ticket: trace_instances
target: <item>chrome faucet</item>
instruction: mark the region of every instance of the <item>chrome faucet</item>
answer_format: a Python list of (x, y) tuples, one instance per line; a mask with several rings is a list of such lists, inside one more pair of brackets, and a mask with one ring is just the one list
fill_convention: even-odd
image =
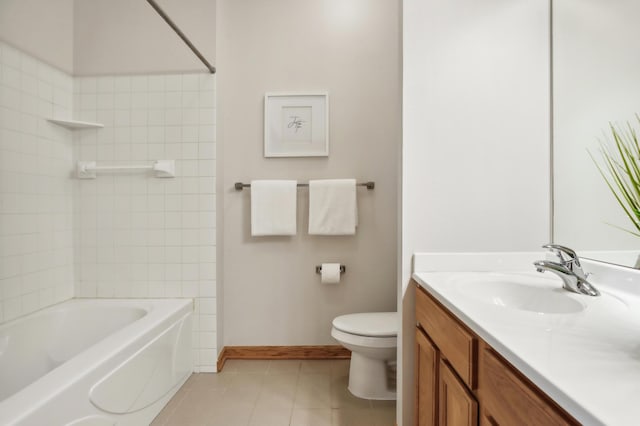
[(560, 261), (556, 262), (544, 260), (534, 262), (537, 271), (542, 272), (549, 271), (554, 273), (562, 279), (564, 288), (570, 291), (591, 296), (599, 296), (600, 292), (590, 283), (587, 280), (588, 274), (586, 274), (582, 268), (578, 257), (574, 250), (563, 246), (552, 244), (543, 245), (543, 248), (547, 248), (557, 255)]
[(575, 251), (567, 247), (555, 244), (546, 244), (541, 247), (548, 249), (559, 257), (560, 263), (580, 278), (586, 280), (589, 274), (585, 274), (581, 266), (578, 256)]

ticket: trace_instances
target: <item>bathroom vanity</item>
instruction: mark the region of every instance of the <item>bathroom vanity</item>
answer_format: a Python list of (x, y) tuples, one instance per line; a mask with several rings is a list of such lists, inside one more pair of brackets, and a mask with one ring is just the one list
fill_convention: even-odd
[[(434, 257), (418, 259), (411, 283), (415, 298), (415, 413), (416, 425), (573, 425), (577, 424), (600, 425), (636, 424), (640, 416), (640, 332), (640, 271), (629, 271), (585, 261), (591, 282), (603, 293), (596, 298), (564, 290), (557, 275), (537, 273), (532, 266), (535, 255), (521, 259), (502, 257), (498, 260), (486, 255), (466, 257), (443, 261)], [(444, 272), (453, 265), (466, 265), (466, 271)]]
[(416, 422), (418, 426), (441, 425), (481, 425), (512, 424), (551, 425), (577, 425), (578, 423), (502, 357), (488, 344), (474, 333), (416, 282), (412, 281), (416, 288), (416, 316), (417, 320), (415, 366), (416, 388)]

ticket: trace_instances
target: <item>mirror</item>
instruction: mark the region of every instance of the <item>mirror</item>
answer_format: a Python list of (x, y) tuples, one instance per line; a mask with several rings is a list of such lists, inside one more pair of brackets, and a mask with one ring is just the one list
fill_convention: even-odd
[(640, 29), (636, 18), (640, 15), (640, 3), (636, 0), (556, 0), (552, 2), (553, 160), (553, 242), (571, 247), (583, 256), (633, 267), (640, 252), (640, 238), (620, 229), (634, 229), (632, 224), (614, 197), (589, 154), (590, 151), (598, 163), (603, 164), (599, 149), (600, 140), (611, 143), (609, 122), (625, 126), (628, 121), (640, 132), (640, 125), (634, 115), (640, 112), (640, 58), (638, 44)]

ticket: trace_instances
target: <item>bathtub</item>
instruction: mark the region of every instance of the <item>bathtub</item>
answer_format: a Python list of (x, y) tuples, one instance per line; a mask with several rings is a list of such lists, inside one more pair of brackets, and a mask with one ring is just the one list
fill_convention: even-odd
[(185, 381), (192, 372), (191, 323), (192, 299), (141, 299), (137, 300), (73, 299), (7, 323), (0, 325), (0, 425), (128, 425), (147, 425), (151, 421)]

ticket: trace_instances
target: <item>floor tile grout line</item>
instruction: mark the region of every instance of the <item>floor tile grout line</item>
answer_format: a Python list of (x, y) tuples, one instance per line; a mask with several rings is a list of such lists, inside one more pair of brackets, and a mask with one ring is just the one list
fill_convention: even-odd
[[(352, 405), (352, 397), (345, 385), (345, 380), (348, 380), (348, 373), (343, 363), (335, 361), (330, 361), (329, 368), (323, 367), (319, 368), (322, 364), (311, 363), (304, 365), (301, 361), (295, 364), (295, 369), (290, 369), (288, 365), (280, 371), (276, 361), (271, 360), (258, 368), (258, 364), (250, 365), (248, 369), (244, 369), (242, 364), (235, 365), (232, 371), (225, 372), (227, 376), (237, 379), (245, 373), (249, 373), (258, 381), (254, 383), (259, 386), (250, 406), (252, 412), (247, 414), (246, 425), (261, 424), (259, 419), (252, 417), (258, 413), (258, 402), (262, 396), (267, 396), (270, 383), (277, 387), (272, 390), (277, 396), (279, 384), (285, 385), (281, 394), (287, 396), (281, 400), (287, 403), (288, 407), (277, 415), (281, 421), (279, 425), (289, 424), (299, 424), (300, 420), (306, 418), (304, 413), (301, 418), (295, 416), (296, 410), (310, 412), (324, 412), (329, 414), (328, 422), (322, 424), (331, 425), (343, 424), (344, 420), (354, 415), (353, 411), (358, 411), (371, 420), (377, 411), (375, 401), (368, 400)], [(197, 379), (193, 376), (193, 380), (186, 383), (187, 391), (180, 394), (180, 400), (175, 404), (167, 408), (171, 411), (163, 413), (162, 422), (158, 421), (153, 426), (177, 426), (181, 424), (179, 418), (174, 416), (184, 403), (188, 402), (190, 397), (197, 397), (201, 390), (206, 392), (208, 382), (214, 386), (210, 389), (220, 391), (220, 395), (224, 395), (234, 381), (219, 380)], [(297, 407), (296, 402), (300, 394), (302, 377), (306, 375), (325, 378), (320, 381), (326, 383), (329, 394), (328, 406), (315, 408), (303, 406), (309, 395), (303, 395), (303, 405)], [(385, 416), (396, 411), (386, 404), (380, 404), (379, 407)], [(288, 376), (290, 379), (280, 380), (277, 376)], [(247, 378), (246, 384), (251, 385), (251, 379)], [(273, 381), (266, 378), (269, 376), (274, 377)], [(244, 386), (243, 382), (238, 382), (239, 386)], [(265, 415), (269, 409), (267, 403), (266, 408)], [(285, 415), (288, 411), (288, 421)], [(290, 380), (295, 375), (295, 380)]]

